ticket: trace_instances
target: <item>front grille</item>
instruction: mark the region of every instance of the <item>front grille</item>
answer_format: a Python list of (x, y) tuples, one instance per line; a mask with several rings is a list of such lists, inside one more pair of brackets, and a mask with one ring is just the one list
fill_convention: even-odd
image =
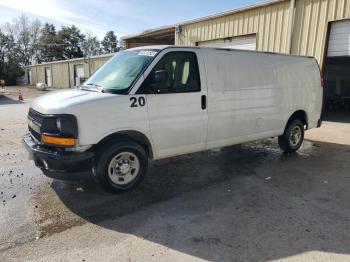
[(39, 142), (41, 142), (41, 135), (38, 133), (33, 129), (29, 126), (28, 129), (29, 127), (29, 132), (31, 133), (32, 137), (33, 137)]
[(44, 115), (43, 115), (36, 111), (31, 108), (29, 110), (28, 116), (29, 120), (33, 121), (34, 122), (40, 126), (41, 126), (42, 122), (43, 124)]

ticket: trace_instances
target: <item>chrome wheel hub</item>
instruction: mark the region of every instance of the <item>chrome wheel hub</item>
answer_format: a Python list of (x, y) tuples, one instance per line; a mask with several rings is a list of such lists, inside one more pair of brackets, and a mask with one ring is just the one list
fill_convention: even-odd
[(108, 173), (110, 180), (114, 183), (118, 185), (124, 185), (129, 183), (136, 178), (140, 168), (140, 162), (137, 156), (134, 154), (130, 152), (122, 152), (113, 157), (109, 164), (108, 169)]
[(130, 172), (131, 168), (130, 162), (127, 160), (120, 160), (116, 165), (115, 169), (116, 169), (117, 174), (121, 175), (125, 175)]
[(293, 127), (292, 131), (291, 131), (289, 139), (289, 143), (293, 146), (294, 146), (298, 145), (301, 139), (302, 135), (302, 130), (300, 126), (296, 126), (294, 127)]

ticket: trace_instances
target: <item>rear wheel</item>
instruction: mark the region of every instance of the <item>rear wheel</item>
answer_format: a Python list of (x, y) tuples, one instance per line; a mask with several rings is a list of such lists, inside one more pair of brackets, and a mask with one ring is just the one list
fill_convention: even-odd
[(132, 141), (123, 141), (119, 142), (116, 142), (104, 149), (100, 151), (96, 170), (97, 180), (105, 190), (109, 192), (118, 193), (130, 190), (134, 188), (141, 183), (147, 172), (148, 164), (148, 158), (146, 153), (142, 146)]
[(286, 152), (294, 152), (298, 150), (301, 146), (303, 142), (304, 138), (304, 126), (303, 122), (298, 119), (297, 119), (290, 121), (287, 125), (283, 135), (279, 136), (278, 139), (279, 145), (282, 150)]

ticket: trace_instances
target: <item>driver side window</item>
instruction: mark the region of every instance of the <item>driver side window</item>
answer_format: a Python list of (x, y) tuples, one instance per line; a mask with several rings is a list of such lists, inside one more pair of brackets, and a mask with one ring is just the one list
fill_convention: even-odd
[(161, 59), (153, 69), (144, 82), (140, 89), (140, 93), (168, 93), (191, 92), (195, 92), (200, 91), (200, 79), (197, 58), (195, 53), (186, 51), (176, 52), (170, 52), (165, 55)]

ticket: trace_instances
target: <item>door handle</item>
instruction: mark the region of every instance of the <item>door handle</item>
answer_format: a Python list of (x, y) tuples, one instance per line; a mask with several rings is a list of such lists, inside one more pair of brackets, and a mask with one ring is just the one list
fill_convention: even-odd
[(201, 106), (202, 110), (205, 110), (207, 106), (206, 103), (207, 105), (206, 100), (206, 95), (202, 95), (201, 98)]

